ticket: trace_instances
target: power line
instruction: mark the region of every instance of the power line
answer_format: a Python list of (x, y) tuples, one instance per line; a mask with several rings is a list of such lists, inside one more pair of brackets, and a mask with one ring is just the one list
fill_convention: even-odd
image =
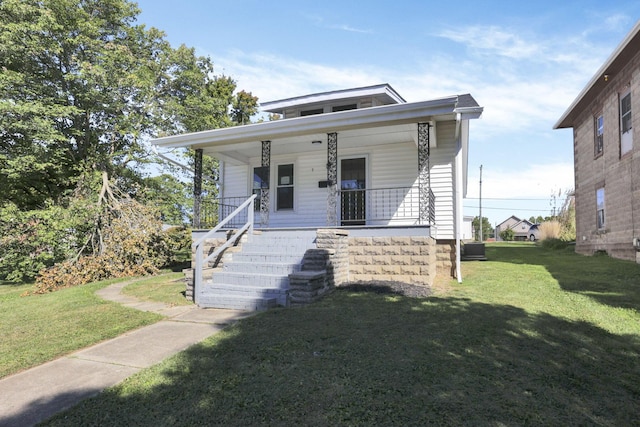
[[(548, 201), (551, 199), (547, 198), (543, 198), (545, 199), (539, 198), (492, 198), (482, 197), (482, 200), (494, 200), (515, 201)], [(465, 197), (465, 200), (479, 200), (479, 198), (477, 197)], [(560, 199), (558, 200), (562, 200), (564, 199)]]
[[(496, 210), (517, 211), (549, 211), (548, 207), (540, 208), (529, 208), (525, 209), (521, 208), (509, 208), (489, 207), (483, 206), (483, 209)], [(476, 206), (464, 205), (465, 208), (478, 208), (478, 206)]]

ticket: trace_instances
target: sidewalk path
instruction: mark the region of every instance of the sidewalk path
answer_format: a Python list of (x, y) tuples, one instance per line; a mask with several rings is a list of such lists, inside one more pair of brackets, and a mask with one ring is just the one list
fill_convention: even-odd
[(214, 334), (230, 324), (254, 313), (235, 310), (201, 309), (194, 306), (179, 306), (169, 307), (162, 303), (144, 302), (120, 293), (123, 287), (132, 282), (123, 282), (104, 288), (97, 292), (101, 297), (139, 310), (156, 312), (168, 317), (159, 322), (130, 332), (36, 367), (0, 380), (0, 426), (30, 426), (47, 419), (56, 413), (69, 408), (86, 398), (96, 395), (104, 389), (118, 383), (131, 375), (191, 346)]

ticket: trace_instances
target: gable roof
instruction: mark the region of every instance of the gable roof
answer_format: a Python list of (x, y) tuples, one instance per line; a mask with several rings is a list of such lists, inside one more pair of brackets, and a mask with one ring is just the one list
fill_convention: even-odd
[(637, 54), (640, 49), (640, 21), (638, 21), (632, 29), (626, 36), (579, 94), (573, 102), (556, 123), (552, 129), (569, 128), (574, 127), (574, 123), (578, 115), (587, 108), (604, 89), (613, 76), (614, 76)]
[(383, 105), (405, 103), (406, 101), (387, 83), (378, 85), (324, 92), (283, 99), (260, 103), (261, 109), (266, 112), (282, 114), (286, 108), (295, 107), (303, 107), (324, 102), (341, 100), (347, 103), (365, 97), (373, 96), (381, 101)]
[(501, 228), (503, 224), (504, 224), (512, 219), (516, 221), (516, 223), (520, 222), (521, 220), (521, 219), (513, 215), (503, 221), (499, 224), (498, 223), (497, 228)]

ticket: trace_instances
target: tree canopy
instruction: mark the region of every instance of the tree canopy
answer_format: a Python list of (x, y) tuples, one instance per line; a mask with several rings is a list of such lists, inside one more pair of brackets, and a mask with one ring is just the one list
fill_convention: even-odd
[[(257, 107), (257, 99), (248, 92), (236, 90), (236, 82), (229, 76), (215, 74), (212, 59), (196, 55), (194, 49), (183, 45), (173, 49), (160, 30), (135, 23), (140, 11), (135, 3), (125, 0), (0, 0), (0, 183), (0, 229), (12, 230), (11, 220), (34, 217), (17, 212), (39, 212), (36, 217), (51, 220), (65, 215), (49, 215), (46, 210), (91, 205), (89, 233), (102, 242), (100, 229), (113, 219), (126, 214), (125, 208), (113, 213), (119, 204), (112, 194), (142, 199), (152, 197), (173, 205), (164, 207), (164, 214), (174, 219), (185, 216), (177, 204), (185, 200), (184, 187), (169, 177), (145, 178), (141, 166), (152, 159), (144, 145), (149, 138), (160, 135), (197, 131), (246, 123)], [(61, 248), (44, 263), (48, 265), (68, 255), (70, 248)], [(73, 242), (82, 242), (85, 237), (75, 236)], [(62, 233), (68, 228), (52, 227)], [(0, 264), (10, 259), (0, 256)]]
[(77, 187), (80, 178), (95, 171), (119, 178), (125, 184), (139, 176), (135, 168), (147, 158), (143, 140), (156, 135), (223, 127), (246, 119), (246, 114), (253, 114), (258, 100), (242, 90), (235, 96), (236, 82), (228, 76), (215, 76), (211, 58), (197, 56), (194, 49), (183, 46), (173, 49), (159, 30), (135, 24), (139, 10), (135, 4), (124, 0), (3, 0), (0, 5), (0, 179), (8, 184), (0, 187), (0, 201), (13, 201), (22, 209), (40, 208), (49, 200), (56, 201)]

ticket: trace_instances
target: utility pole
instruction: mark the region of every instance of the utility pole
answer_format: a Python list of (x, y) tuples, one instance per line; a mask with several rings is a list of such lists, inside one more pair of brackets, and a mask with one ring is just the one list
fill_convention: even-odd
[(482, 207), (482, 170), (483, 166), (481, 165), (480, 164), (480, 169), (479, 190), (479, 241), (483, 243), (483, 228)]

